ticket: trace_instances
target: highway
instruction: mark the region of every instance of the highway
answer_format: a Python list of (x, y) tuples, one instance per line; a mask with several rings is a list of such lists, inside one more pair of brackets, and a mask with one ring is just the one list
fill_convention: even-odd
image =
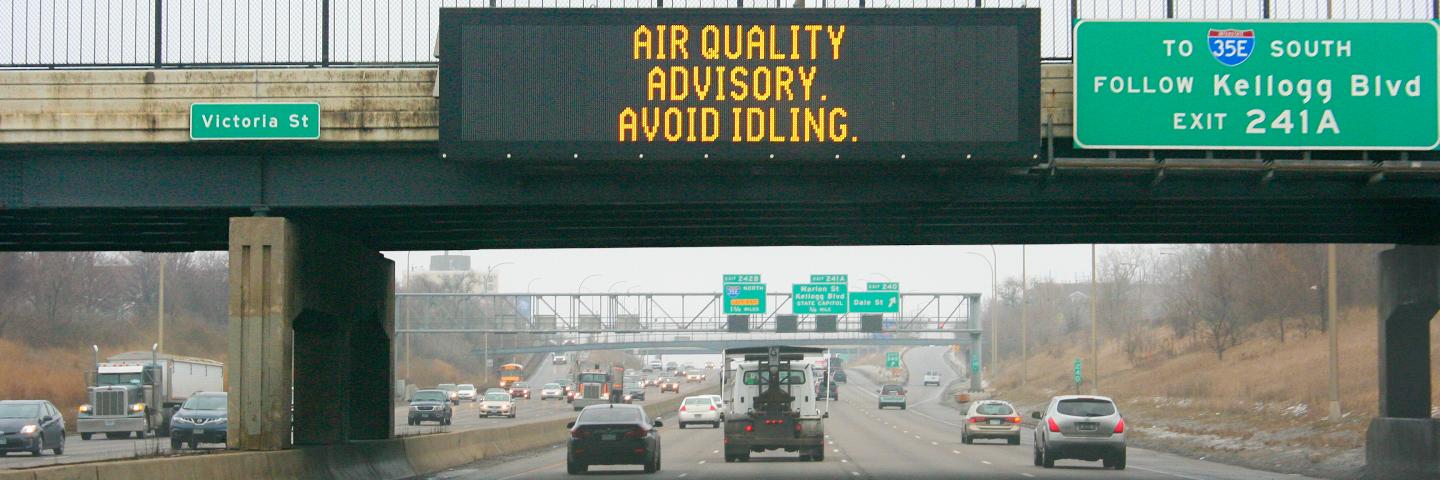
[[(1041, 478), (1082, 479), (1164, 479), (1211, 480), (1294, 479), (1303, 477), (1245, 469), (1130, 447), (1127, 471), (1104, 470), (1098, 462), (1060, 461), (1053, 470), (1032, 465), (1030, 432), (1025, 430), (1021, 446), (1010, 446), (998, 441), (982, 441), (966, 446), (959, 440), (959, 410), (943, 404), (940, 387), (919, 387), (920, 373), (930, 369), (941, 371), (947, 383), (959, 377), (943, 360), (944, 348), (929, 347), (911, 350), (905, 358), (917, 385), (911, 385), (908, 410), (876, 410), (875, 385), (860, 375), (851, 375), (851, 383), (841, 387), (840, 401), (831, 403), (831, 418), (825, 422), (829, 451), (824, 462), (799, 462), (793, 454), (773, 453), (755, 454), (749, 463), (724, 463), (721, 430), (700, 428), (679, 430), (670, 414), (662, 428), (662, 472), (646, 476), (638, 466), (592, 466), (590, 475), (606, 478), (683, 478), (688, 479), (755, 478), (973, 478), (1018, 479)], [(547, 450), (480, 462), (426, 477), (436, 479), (548, 479), (571, 478), (564, 470), (565, 449), (562, 445)]]
[[(395, 408), (395, 435), (402, 436), (502, 427), (522, 423), (536, 422), (572, 417), (575, 413), (571, 405), (561, 400), (540, 400), (538, 388), (541, 383), (564, 377), (567, 371), (566, 366), (554, 366), (548, 360), (526, 377), (535, 388), (531, 400), (520, 400), (516, 418), (480, 418), (476, 409), (478, 403), (462, 401), (455, 409), (452, 426), (441, 426), (428, 422), (419, 426), (408, 426), (407, 421), (407, 407), (403, 405)], [(40, 457), (33, 457), (26, 453), (11, 453), (0, 458), (0, 469), (11, 469), (176, 454), (190, 454), (224, 450), (224, 444), (201, 444), (199, 451), (185, 450), (174, 452), (169, 449), (169, 438), (157, 438), (109, 440), (100, 435), (86, 442), (73, 432), (75, 423), (73, 415), (67, 415), (67, 424), (71, 432), (67, 437), (64, 456), (56, 456), (48, 450)], [(671, 398), (675, 393), (660, 394), (658, 387), (647, 390), (647, 402)], [(681, 394), (699, 387), (694, 384), (681, 383)], [(712, 376), (710, 383), (719, 382)]]

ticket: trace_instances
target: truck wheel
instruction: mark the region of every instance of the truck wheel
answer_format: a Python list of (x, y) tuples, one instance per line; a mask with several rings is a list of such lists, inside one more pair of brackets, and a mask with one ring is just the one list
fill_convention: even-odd
[(143, 439), (147, 436), (145, 431), (137, 431), (139, 432), (135, 432), (135, 437), (138, 439)]
[(678, 424), (678, 428), (681, 429), (685, 429), (686, 427), (686, 423), (682, 422), (679, 422)]
[(731, 463), (735, 462), (736, 458), (734, 455), (726, 454), (724, 456), (724, 461), (727, 463)]
[(129, 432), (106, 432), (105, 435), (107, 439), (122, 439), (129, 438), (130, 434)]
[(812, 456), (809, 454), (805, 454), (803, 453), (799, 455), (799, 461), (803, 462), (807, 462), (812, 461)]
[(177, 438), (172, 436), (170, 440), (170, 449), (173, 451), (177, 451), (181, 449), (181, 441)]
[(812, 456), (812, 460), (818, 462), (823, 462), (825, 457), (825, 451), (823, 446), (816, 450), (816, 451)]
[(91, 440), (92, 434), (90, 433), (81, 433), (80, 436), (82, 440), (86, 441)]
[(743, 462), (748, 462), (750, 459), (750, 454), (748, 451), (741, 454), (737, 457), (738, 461)]

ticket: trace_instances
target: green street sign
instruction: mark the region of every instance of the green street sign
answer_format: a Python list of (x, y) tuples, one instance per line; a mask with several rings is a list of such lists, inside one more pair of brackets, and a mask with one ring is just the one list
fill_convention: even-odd
[(758, 274), (725, 274), (723, 277), (723, 283), (761, 283), (761, 276)]
[(898, 313), (900, 309), (899, 304), (899, 293), (892, 291), (869, 291), (865, 292), (850, 292), (849, 297), (849, 311), (853, 313)]
[(848, 275), (842, 274), (813, 274), (810, 278), (810, 283), (839, 283), (843, 284), (848, 283)]
[(1082, 364), (1081, 359), (1077, 358), (1074, 362), (1074, 383), (1078, 384), (1082, 383)]
[(868, 282), (866, 289), (869, 291), (899, 291), (899, 286), (898, 282)]
[(320, 138), (320, 107), (318, 103), (192, 103), (190, 113), (190, 136), (192, 140), (315, 140)]
[(900, 368), (901, 364), (900, 356), (898, 352), (886, 352), (886, 367), (891, 369)]
[(1362, 22), (1221, 21), (1125, 21), (1083, 20), (1074, 25), (1074, 142), (1077, 147), (1101, 149), (1190, 149), (1431, 150), (1440, 145), (1440, 62), (1436, 62), (1440, 25), (1430, 21)]
[(792, 308), (794, 314), (847, 314), (848, 300), (848, 286), (844, 284), (833, 284), (827, 283), (813, 284), (794, 284), (792, 288)]
[(723, 285), (723, 309), (725, 314), (764, 314), (766, 309), (766, 285), (755, 283), (728, 283)]
[(978, 353), (972, 356), (971, 367), (971, 372), (979, 372), (981, 368), (980, 357)]

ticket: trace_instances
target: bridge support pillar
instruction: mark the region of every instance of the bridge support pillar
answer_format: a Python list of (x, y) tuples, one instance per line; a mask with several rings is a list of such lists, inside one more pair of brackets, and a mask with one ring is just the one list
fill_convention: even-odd
[(1440, 425), (1430, 418), (1432, 373), (1431, 368), (1429, 323), (1440, 308), (1440, 246), (1421, 246), (1401, 245), (1380, 254), (1379, 315), (1379, 371), (1378, 380), (1380, 406), (1367, 431), (1366, 454), (1366, 475), (1370, 478), (1435, 478), (1440, 475)]
[(229, 313), (227, 383), (229, 394), (229, 448), (247, 450), (277, 450), (292, 445), (292, 401), (293, 397), (293, 444), (334, 444), (353, 440), (390, 438), (393, 430), (393, 262), (355, 242), (302, 224), (278, 217), (231, 218), (229, 248)]

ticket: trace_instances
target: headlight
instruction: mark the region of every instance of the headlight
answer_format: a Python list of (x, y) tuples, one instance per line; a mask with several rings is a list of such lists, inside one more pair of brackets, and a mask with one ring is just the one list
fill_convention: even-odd
[(142, 412), (145, 408), (145, 403), (137, 403), (130, 406), (130, 411), (135, 413)]
[(193, 422), (189, 419), (185, 417), (179, 416), (178, 415), (173, 417), (172, 421), (174, 422), (172, 423), (191, 423)]
[(79, 407), (78, 411), (82, 414), (87, 414), (91, 412), (93, 408), (91, 404), (84, 404)]
[(33, 434), (38, 431), (38, 425), (27, 425), (21, 428), (20, 433), (25, 434)]
[(419, 409), (419, 407), (414, 405), (412, 405), (408, 408), (412, 411), (418, 411)]

